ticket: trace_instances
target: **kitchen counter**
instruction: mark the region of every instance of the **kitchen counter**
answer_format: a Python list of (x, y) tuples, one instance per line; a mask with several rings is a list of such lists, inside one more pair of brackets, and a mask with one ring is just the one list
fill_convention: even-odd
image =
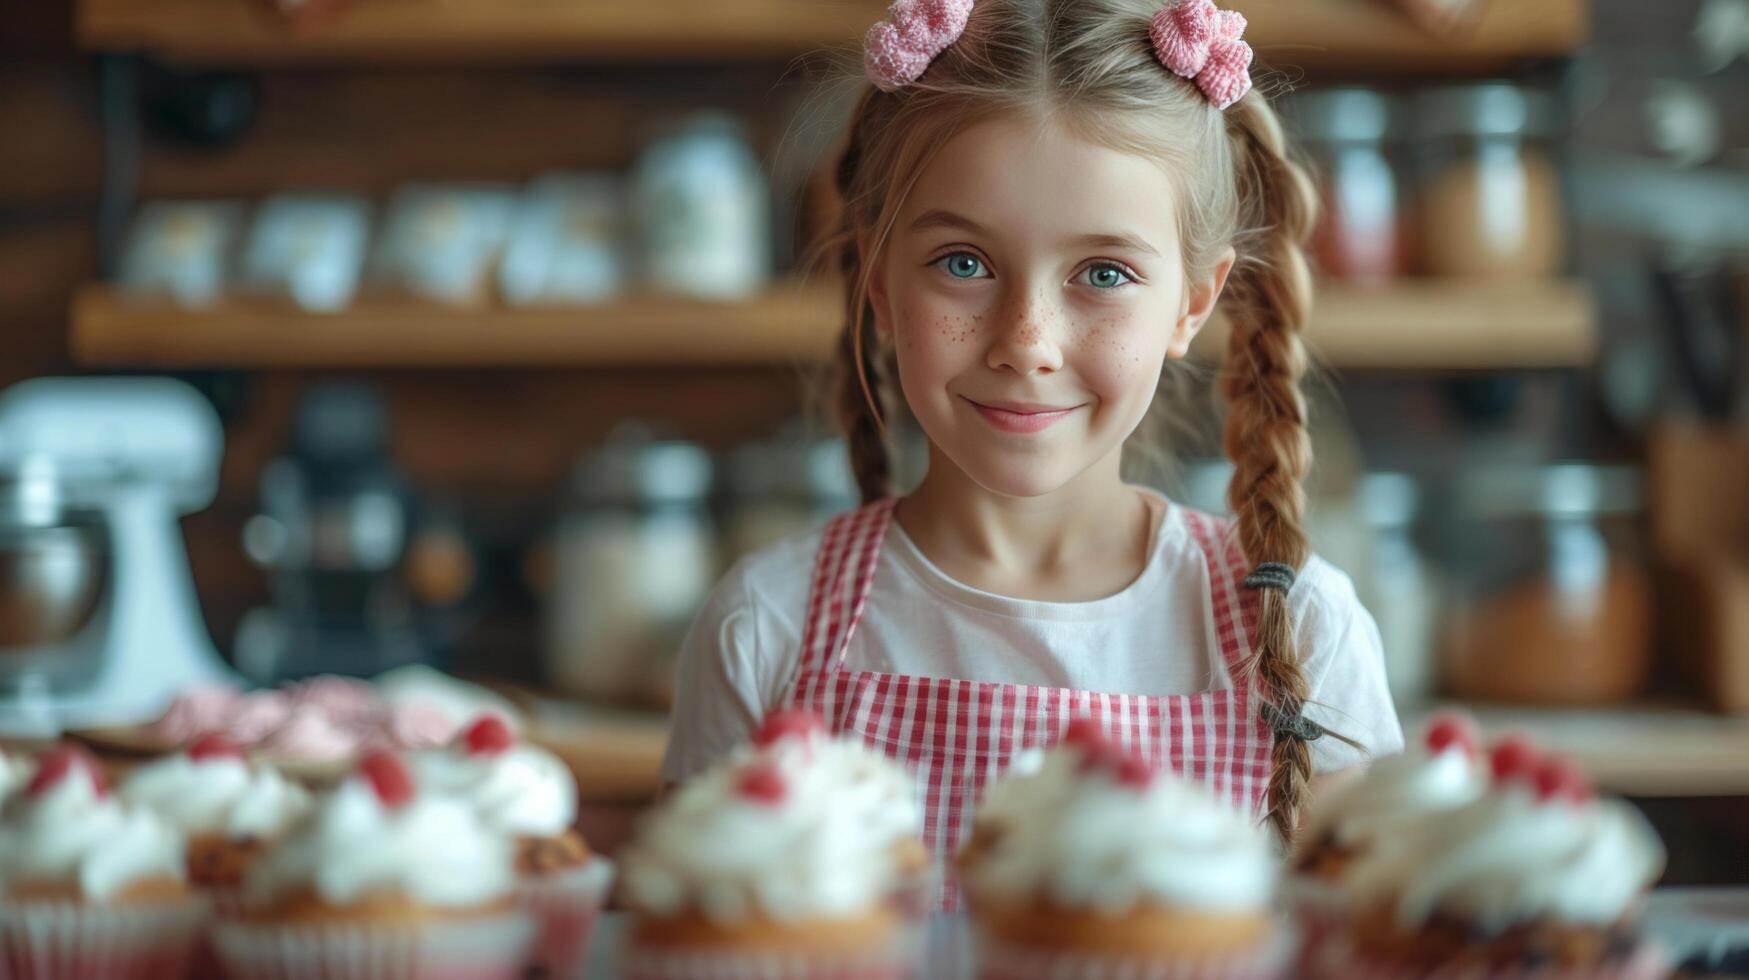
[[(1729, 954), (1739, 963), (1749, 956), (1749, 889), (1660, 889), (1648, 897), (1644, 916), (1648, 932), (1681, 962), (1723, 963)], [(970, 939), (963, 916), (942, 914), (932, 918), (922, 947), (919, 977), (942, 980), (972, 976)], [(622, 913), (606, 913), (599, 924), (588, 967), (579, 980), (610, 980), (617, 976), (615, 965), (627, 921)]]

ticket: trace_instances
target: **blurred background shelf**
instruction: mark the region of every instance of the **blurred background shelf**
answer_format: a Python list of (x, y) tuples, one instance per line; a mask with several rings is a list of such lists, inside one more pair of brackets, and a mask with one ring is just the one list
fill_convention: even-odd
[[(848, 50), (886, 6), (878, 0), (738, 0), (732, 3), (701, 4), (671, 0), (632, 5), (551, 0), (369, 0), (343, 12), (332, 23), (295, 30), (264, 0), (79, 0), (75, 27), (81, 46), (89, 50), (146, 50), (171, 59), (212, 64), (266, 64), (311, 62), (458, 61), (491, 63), (585, 59), (624, 61), (673, 59), (720, 61), (729, 57), (780, 57), (838, 45)], [(1456, 39), (1442, 39), (1417, 29), (1399, 14), (1371, 0), (1243, 0), (1235, 5), (1250, 17), (1249, 37), (1266, 63), (1314, 68), (1487, 72), (1527, 59), (1557, 57), (1574, 51), (1587, 35), (1589, 4), (1580, 0), (1490, 4), (1477, 23)]]
[[(273, 303), (238, 300), (202, 311), (124, 297), (109, 287), (89, 284), (74, 298), (71, 347), (77, 361), (90, 367), (244, 368), (628, 365), (760, 365), (817, 361), (828, 353), (840, 320), (838, 291), (828, 285), (811, 284), (776, 289), (754, 300), (723, 304), (657, 297), (629, 299), (597, 307), (537, 309), (455, 308), (408, 301), (365, 301), (337, 314), (311, 314)], [(1429, 369), (1544, 368), (1582, 366), (1594, 355), (1596, 312), (1587, 288), (1572, 282), (1477, 283), (1428, 281), (1368, 290), (1332, 285), (1321, 288), (1308, 339), (1323, 362), (1336, 368)], [(1197, 352), (1214, 357), (1223, 347), (1223, 328), (1217, 323), (1198, 340)]]
[(605, 306), (543, 309), (459, 308), (412, 301), (361, 302), (341, 313), (321, 316), (270, 303), (237, 302), (197, 312), (167, 304), (142, 304), (95, 285), (77, 295), (72, 320), (74, 356), (83, 364), (169, 367), (367, 367), (780, 364), (820, 357), (830, 343), (837, 301), (833, 291), (819, 286), (778, 289), (750, 302), (723, 303), (664, 298), (628, 299)]

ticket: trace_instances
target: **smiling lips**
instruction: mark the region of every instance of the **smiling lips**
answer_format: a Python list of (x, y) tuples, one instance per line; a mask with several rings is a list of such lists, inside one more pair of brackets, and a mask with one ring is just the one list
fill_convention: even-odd
[(1005, 432), (1024, 434), (1040, 432), (1073, 413), (1080, 406), (1073, 406), (1065, 408), (1025, 403), (1001, 403), (987, 404), (965, 399), (975, 410), (994, 427)]

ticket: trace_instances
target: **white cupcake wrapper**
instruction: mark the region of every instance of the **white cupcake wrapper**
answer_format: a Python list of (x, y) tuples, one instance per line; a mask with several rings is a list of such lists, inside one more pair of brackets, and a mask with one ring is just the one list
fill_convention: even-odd
[(1281, 980), (1292, 975), (1292, 963), (1299, 944), (1293, 931), (1283, 925), (1267, 944), (1251, 951), (1195, 957), (1160, 957), (1078, 950), (1048, 950), (1006, 943), (984, 934), (977, 935), (977, 976), (982, 980)]
[(922, 924), (934, 912), (940, 885), (940, 873), (932, 867), (917, 870), (905, 876), (894, 896), (894, 903), (901, 915), (914, 924)]
[(67, 901), (13, 902), (0, 905), (0, 976), (12, 980), (159, 980), (164, 977), (179, 977), (187, 970), (196, 940), (209, 917), (206, 899), (193, 896), (178, 902), (99, 905)]
[(524, 973), (535, 927), (526, 913), (519, 911), (470, 919), (441, 918), (419, 923), (287, 923), (220, 921), (213, 930), (213, 941), (229, 980), (513, 980)]
[(1294, 876), (1283, 882), (1281, 893), (1283, 902), (1298, 924), (1301, 938), (1301, 946), (1298, 954), (1299, 974), (1305, 975), (1323, 943), (1331, 936), (1346, 929), (1350, 918), (1351, 904), (1347, 890), (1337, 882), (1305, 876)]
[(906, 934), (889, 946), (878, 949), (848, 951), (784, 952), (759, 952), (730, 949), (657, 949), (628, 944), (622, 953), (616, 976), (621, 980), (906, 980), (923, 975), (917, 970), (919, 949), (913, 936)]
[(1483, 980), (1663, 980), (1671, 975), (1672, 967), (1668, 955), (1655, 943), (1645, 942), (1625, 961), (1592, 968), (1544, 968), (1493, 970), (1479, 966), (1436, 967), (1431, 970), (1406, 968), (1402, 965), (1376, 961), (1357, 949), (1347, 935), (1334, 935), (1323, 942), (1304, 975), (1310, 980)]
[(533, 919), (537, 930), (531, 962), (547, 976), (566, 978), (578, 975), (585, 960), (600, 910), (613, 884), (616, 869), (610, 860), (595, 855), (583, 867), (555, 874), (524, 877), (518, 885), (517, 896)]

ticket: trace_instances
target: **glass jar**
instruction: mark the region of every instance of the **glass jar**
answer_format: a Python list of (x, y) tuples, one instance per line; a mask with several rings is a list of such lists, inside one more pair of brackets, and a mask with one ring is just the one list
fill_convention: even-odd
[(1550, 95), (1503, 82), (1432, 90), (1419, 95), (1415, 107), (1418, 141), (1423, 150), (1418, 212), (1419, 250), (1425, 272), (1437, 276), (1526, 278), (1555, 276), (1562, 268), (1564, 249), (1564, 221), (1558, 175), (1548, 148), (1557, 115)]
[(1637, 470), (1582, 464), (1477, 469), (1458, 481), (1455, 518), (1445, 525), (1450, 600), (1443, 632), (1443, 669), (1447, 692), (1460, 698), (1565, 705), (1618, 703), (1639, 694), (1649, 668), (1653, 612), (1651, 587), (1643, 562), (1640, 479)]
[(813, 528), (832, 516), (856, 506), (859, 500), (845, 445), (841, 439), (806, 439), (797, 434), (740, 446), (728, 457), (728, 508), (725, 537), (730, 560), (766, 546), (786, 536)]
[(1363, 476), (1357, 492), (1361, 515), (1369, 532), (1369, 546), (1364, 573), (1355, 577), (1360, 600), (1374, 617), (1381, 639), (1390, 691), (1400, 709), (1427, 702), (1433, 696), (1437, 669), (1435, 643), (1439, 597), (1438, 576), (1413, 537), (1420, 506), (1421, 492), (1413, 478), (1403, 473), (1377, 472)]
[(1318, 270), (1325, 275), (1361, 283), (1379, 283), (1407, 274), (1411, 267), (1412, 231), (1406, 218), (1398, 127), (1392, 103), (1385, 95), (1368, 89), (1342, 88), (1309, 92), (1292, 98), (1288, 113), (1298, 137), (1314, 160), (1323, 210), (1312, 244)]
[(642, 264), (646, 281), (657, 290), (705, 299), (739, 299), (762, 290), (770, 275), (770, 188), (760, 161), (738, 122), (720, 113), (700, 113), (673, 132), (654, 141), (640, 156), (633, 175), (634, 207), (643, 246)]
[(604, 701), (647, 704), (665, 702), (672, 689), (673, 666), (685, 633), (712, 586), (718, 570), (715, 529), (708, 507), (714, 471), (706, 450), (692, 443), (654, 440), (641, 430), (621, 430), (610, 442), (581, 461), (573, 473), (567, 510), (558, 523), (553, 553), (554, 575), (547, 616), (546, 673), (559, 689)]

